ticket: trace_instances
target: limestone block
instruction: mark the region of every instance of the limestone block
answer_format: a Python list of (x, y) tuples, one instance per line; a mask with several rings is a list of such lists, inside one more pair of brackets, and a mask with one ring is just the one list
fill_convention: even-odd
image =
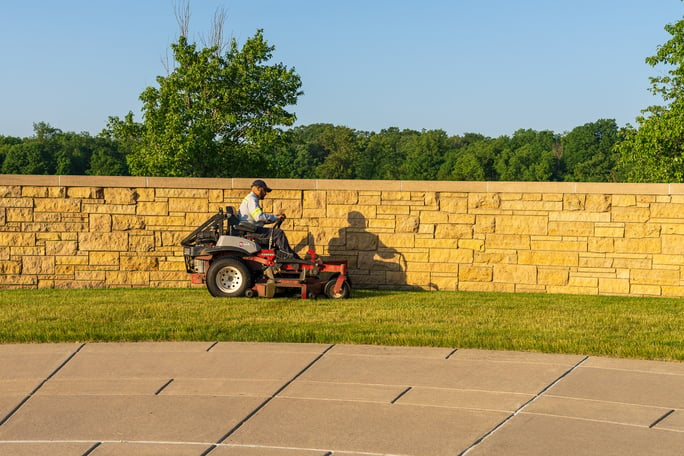
[(33, 208), (21, 208), (9, 207), (2, 211), (2, 215), (0, 215), (0, 224), (11, 222), (29, 222), (33, 221)]
[(460, 249), (438, 248), (432, 248), (429, 252), (430, 263), (472, 263), (473, 257), (473, 251), (468, 249)]
[(501, 206), (501, 198), (500, 194), (496, 193), (472, 193), (468, 195), (468, 209), (471, 210), (485, 209), (483, 210), (499, 209)]
[(35, 233), (29, 232), (0, 232), (0, 246), (16, 247), (17, 246), (34, 246), (36, 241), (36, 237)]
[(415, 245), (415, 236), (410, 233), (400, 233), (396, 234), (378, 234), (379, 245), (378, 243), (379, 249), (383, 246), (391, 248), (413, 248)]
[(108, 232), (112, 231), (112, 216), (108, 214), (89, 214), (89, 231), (94, 232)]
[(500, 215), (496, 217), (496, 234), (517, 234), (544, 235), (548, 234), (548, 217), (544, 216), (524, 216), (516, 215), (514, 216)]
[(530, 250), (531, 240), (530, 236), (513, 234), (509, 235), (493, 234), (487, 234), (485, 238), (485, 245), (486, 249), (517, 249)]
[(408, 201), (412, 200), (410, 192), (393, 191), (382, 191), (381, 194), (381, 199), (383, 202), (404, 201)]
[[(147, 230), (156, 229), (168, 229), (171, 227), (177, 228), (178, 227), (186, 227), (186, 218), (180, 215), (174, 216), (161, 216), (147, 215), (141, 218), (144, 222)], [(198, 218), (203, 222), (209, 217), (206, 215)], [(188, 234), (197, 226), (193, 226), (189, 227)]]
[(155, 197), (158, 199), (168, 198), (169, 199), (175, 198), (186, 199), (198, 199), (207, 200), (208, 198), (209, 190), (200, 188), (157, 188), (155, 191)]
[(566, 268), (547, 268), (540, 267), (538, 270), (537, 279), (539, 284), (545, 285), (560, 286), (566, 286), (569, 281), (569, 270)]
[[(168, 212), (194, 212), (207, 213), (209, 210), (208, 205), (208, 201), (205, 196), (204, 198), (169, 198), (167, 208)], [(146, 207), (151, 207), (156, 204), (158, 205), (164, 203), (144, 202), (139, 203), (138, 213), (140, 214), (141, 212), (140, 206), (145, 205), (151, 205)], [(158, 206), (151, 210), (155, 211), (154, 215), (162, 215), (166, 214), (161, 207), (163, 206)], [(157, 212), (161, 210), (163, 212)]]
[[(111, 230), (116, 231), (144, 230), (146, 226), (144, 220), (141, 216), (131, 215), (120, 215), (112, 215), (111, 226)], [(199, 224), (200, 222), (196, 223)]]
[(102, 270), (76, 270), (75, 275), (75, 280), (82, 281), (93, 282), (97, 282), (102, 284), (98, 286), (103, 286), (106, 278), (106, 271)]
[(611, 212), (613, 222), (630, 222), (643, 223), (648, 221), (651, 215), (649, 208), (645, 207), (615, 207)]
[(477, 215), (475, 224), (474, 228), (476, 233), (494, 233), (496, 230), (496, 217), (489, 215)]
[(611, 210), (612, 204), (612, 199), (611, 195), (597, 194), (587, 194), (585, 201), (585, 210), (592, 212), (607, 212)]
[(24, 207), (29, 208), (34, 207), (34, 203), (33, 199), (29, 198), (0, 198), (0, 207), (6, 207), (4, 208), (13, 207)]
[(149, 272), (137, 271), (106, 271), (106, 282), (107, 286), (120, 286), (124, 285), (137, 286), (145, 286), (149, 284)]
[[(665, 238), (661, 243), (661, 239), (657, 238), (649, 238), (635, 239), (632, 238), (628, 239), (614, 239), (615, 253), (662, 253), (662, 244), (669, 245)], [(669, 251), (672, 253), (679, 253), (684, 252), (681, 248), (680, 251)], [(674, 248), (674, 245), (670, 246)]]
[(439, 202), (440, 202), (439, 207), (441, 211), (452, 214), (463, 214), (467, 213), (468, 209), (468, 201), (467, 197), (451, 197), (441, 196)]
[(458, 291), (481, 292), (511, 293), (515, 291), (515, 284), (509, 283), (483, 282), (469, 282), (459, 281), (457, 289)]
[(358, 196), (359, 196), (357, 191), (330, 191), (326, 193), (327, 205), (336, 205), (340, 204), (349, 205), (353, 205), (358, 203)]
[(595, 236), (600, 237), (611, 237), (620, 238), (624, 237), (625, 233), (625, 227), (624, 223), (597, 223), (595, 227)]
[(473, 238), (474, 229), (473, 225), (463, 224), (452, 224), (450, 223), (446, 224), (442, 223), (435, 226), (435, 237), (438, 239), (452, 239)]
[(127, 205), (134, 204), (139, 200), (139, 195), (135, 188), (104, 188), (104, 199), (107, 204), (120, 204)]
[(459, 270), (458, 275), (459, 281), (480, 282), (488, 282), (492, 281), (493, 273), (491, 267), (483, 266), (479, 266), (465, 265), (459, 265)]
[(0, 275), (17, 275), (21, 273), (21, 261), (0, 261)]
[(151, 271), (159, 269), (159, 259), (155, 257), (145, 257), (137, 256), (133, 257), (129, 256), (120, 256), (120, 267), (122, 271)]
[[(624, 237), (632, 238), (660, 237), (662, 230), (662, 225), (658, 223), (651, 223), (648, 222), (644, 223), (625, 223)], [(684, 230), (680, 233), (684, 235)], [(684, 225), (681, 227), (684, 229)]]
[(662, 287), (655, 285), (632, 284), (630, 289), (631, 295), (640, 296), (662, 296)]
[(652, 218), (663, 219), (678, 219), (684, 221), (684, 204), (662, 203), (654, 203), (650, 205), (650, 215)]
[(587, 242), (587, 252), (607, 253), (615, 251), (614, 240), (613, 238), (589, 238)]
[(630, 290), (630, 284), (628, 279), (608, 278), (599, 278), (599, 294), (616, 294), (625, 295), (629, 294)]
[(680, 273), (679, 268), (673, 269), (666, 269), (652, 269), (648, 270), (642, 269), (635, 269), (631, 270), (630, 277), (631, 283), (635, 284), (650, 285), (670, 285), (668, 286), (680, 285)]
[(445, 276), (437, 274), (432, 274), (431, 277), (429, 287), (431, 289), (441, 291), (457, 291), (458, 283), (458, 278), (451, 276)]
[[(662, 253), (671, 254), (684, 254), (684, 235), (662, 235)], [(660, 239), (654, 239), (654, 241), (658, 241)], [(659, 252), (653, 252), (656, 253), (661, 253)]]
[(28, 275), (51, 274), (55, 274), (55, 260), (54, 256), (24, 256), (22, 259), (22, 274)]
[(89, 253), (88, 264), (92, 266), (102, 265), (111, 266), (117, 266), (117, 270), (120, 260), (120, 252), (100, 252), (94, 251)]
[(44, 198), (34, 198), (34, 210), (37, 212), (56, 212), (63, 213), (67, 212), (76, 213), (81, 211), (81, 200), (79, 199)]
[[(151, 215), (164, 216), (169, 214), (169, 202), (140, 202), (136, 208), (136, 215)], [(203, 212), (207, 212), (206, 207)]]
[(531, 242), (531, 249), (535, 251), (560, 251), (583, 252), (587, 252), (587, 242), (582, 240), (561, 240), (545, 239), (537, 240), (533, 239)]
[(586, 195), (582, 194), (565, 194), (563, 201), (563, 211), (580, 211), (585, 209)]
[[(151, 252), (155, 250), (155, 238), (153, 234), (140, 235), (132, 234), (129, 237), (129, 251), (136, 252)], [(180, 245), (180, 241), (172, 245), (178, 246)]]
[(434, 224), (443, 223), (449, 223), (449, 216), (446, 212), (438, 211), (420, 211), (420, 223), (430, 223)]
[(76, 252), (75, 254), (71, 255), (59, 255), (55, 256), (55, 264), (67, 264), (83, 266), (89, 264), (89, 258), (87, 253), (85, 254)]
[(460, 239), (458, 242), (459, 249), (470, 249), (476, 251), (485, 251), (485, 241), (481, 239)]
[(626, 277), (629, 277), (629, 271), (633, 269), (646, 269), (650, 270), (652, 266), (652, 262), (651, 255), (626, 255), (624, 254), (620, 255), (616, 254), (613, 261), (613, 264), (616, 269), (625, 271)]
[(591, 222), (564, 222), (550, 221), (548, 225), (548, 234), (552, 236), (581, 236), (586, 237), (594, 235), (595, 224)]
[(411, 212), (411, 206), (407, 205), (390, 205), (386, 206), (378, 204), (376, 210), (378, 216), (391, 215), (404, 216), (408, 216)]
[(66, 197), (69, 198), (94, 199), (104, 199), (104, 189), (101, 187), (66, 187)]
[(48, 197), (48, 188), (43, 186), (24, 186), (20, 187), (0, 187), (5, 190), (0, 192), (0, 197), (6, 197), (43, 198)]
[(77, 249), (77, 245), (76, 241), (66, 240), (68, 241), (61, 241), (46, 241), (45, 246), (45, 251), (46, 255), (72, 256), (76, 255)]
[(421, 221), (418, 217), (409, 215), (403, 216), (396, 216), (396, 222), (395, 229), (397, 233), (418, 233), (421, 225)]
[(500, 264), (493, 265), (493, 277), (495, 282), (500, 283), (531, 284), (537, 284), (537, 267), (532, 265), (522, 265)]
[(627, 207), (636, 205), (636, 199), (635, 195), (630, 195), (626, 194), (622, 195), (617, 193), (616, 195), (612, 195), (611, 199), (613, 207)]
[(359, 252), (357, 259), (357, 266), (359, 269), (363, 269), (371, 271), (402, 271), (402, 257), (396, 252)]
[(579, 254), (575, 252), (555, 252), (551, 251), (547, 252), (527, 251), (520, 251), (518, 254), (519, 264), (536, 265), (572, 266), (578, 266), (579, 260)]
[(78, 245), (80, 251), (128, 251), (128, 233), (124, 232), (98, 233), (100, 232), (82, 232), (78, 234)]
[(327, 216), (334, 218), (346, 218), (347, 220), (354, 219), (371, 219), (377, 217), (377, 206), (346, 205), (327, 205)]
[(24, 187), (19, 186), (11, 185), (10, 186), (2, 185), (0, 188), (0, 198), (8, 197), (17, 198), (24, 196), (45, 196), (43, 195), (23, 195), (22, 190), (25, 188), (29, 191), (29, 189), (44, 189), (44, 187)]

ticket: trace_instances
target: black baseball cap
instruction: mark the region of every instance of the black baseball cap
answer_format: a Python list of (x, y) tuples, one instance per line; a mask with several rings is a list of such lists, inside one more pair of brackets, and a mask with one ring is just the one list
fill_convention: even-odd
[(272, 191), (272, 189), (268, 187), (266, 183), (262, 180), (258, 179), (254, 181), (251, 186), (254, 187), (260, 187), (266, 190), (267, 193)]

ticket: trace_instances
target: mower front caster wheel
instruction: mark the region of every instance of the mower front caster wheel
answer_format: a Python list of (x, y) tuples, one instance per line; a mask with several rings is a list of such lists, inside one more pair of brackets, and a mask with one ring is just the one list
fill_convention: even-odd
[(249, 270), (244, 262), (236, 258), (228, 257), (218, 259), (212, 263), (207, 272), (206, 281), (207, 287), (211, 295), (217, 297), (239, 297), (244, 295), (251, 285), (251, 276)]
[(346, 279), (342, 284), (341, 288), (338, 293), (334, 291), (335, 285), (337, 281), (337, 278), (333, 278), (327, 282), (324, 288), (324, 293), (328, 298), (335, 299), (342, 299), (349, 298), (351, 291), (351, 287)]

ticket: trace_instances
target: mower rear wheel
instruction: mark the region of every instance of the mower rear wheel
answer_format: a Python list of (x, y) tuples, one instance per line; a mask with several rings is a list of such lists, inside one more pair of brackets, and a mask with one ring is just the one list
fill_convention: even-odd
[(346, 280), (343, 282), (340, 291), (336, 293), (334, 290), (335, 285), (337, 281), (336, 277), (329, 280), (326, 284), (324, 288), (324, 293), (328, 298), (335, 299), (345, 299), (350, 297), (351, 292), (351, 288), (348, 281)]
[(239, 258), (225, 257), (217, 260), (212, 263), (207, 272), (206, 281), (207, 287), (211, 295), (217, 297), (236, 297), (243, 296), (246, 290), (250, 288), (251, 284), (251, 276), (248, 268)]

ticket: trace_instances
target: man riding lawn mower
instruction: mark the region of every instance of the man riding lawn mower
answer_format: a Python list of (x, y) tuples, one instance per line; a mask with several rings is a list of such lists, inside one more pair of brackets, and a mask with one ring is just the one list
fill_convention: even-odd
[[(346, 261), (322, 261), (311, 246), (308, 251), (308, 258), (302, 260), (290, 247), (288, 241), (280, 226), (285, 219), (285, 215), (276, 216), (262, 212), (259, 202), (271, 190), (261, 179), (252, 183), (252, 192), (244, 198), (237, 217), (232, 207), (226, 207), (225, 212), (221, 209), (182, 241), (187, 272), (192, 274), (192, 283), (205, 283), (210, 293), (217, 297), (259, 296), (274, 297), (276, 293), (291, 290), (298, 291), (301, 298), (315, 298), (322, 293), (333, 299), (350, 297), (351, 290)], [(265, 223), (274, 223), (273, 228), (264, 228)]]

